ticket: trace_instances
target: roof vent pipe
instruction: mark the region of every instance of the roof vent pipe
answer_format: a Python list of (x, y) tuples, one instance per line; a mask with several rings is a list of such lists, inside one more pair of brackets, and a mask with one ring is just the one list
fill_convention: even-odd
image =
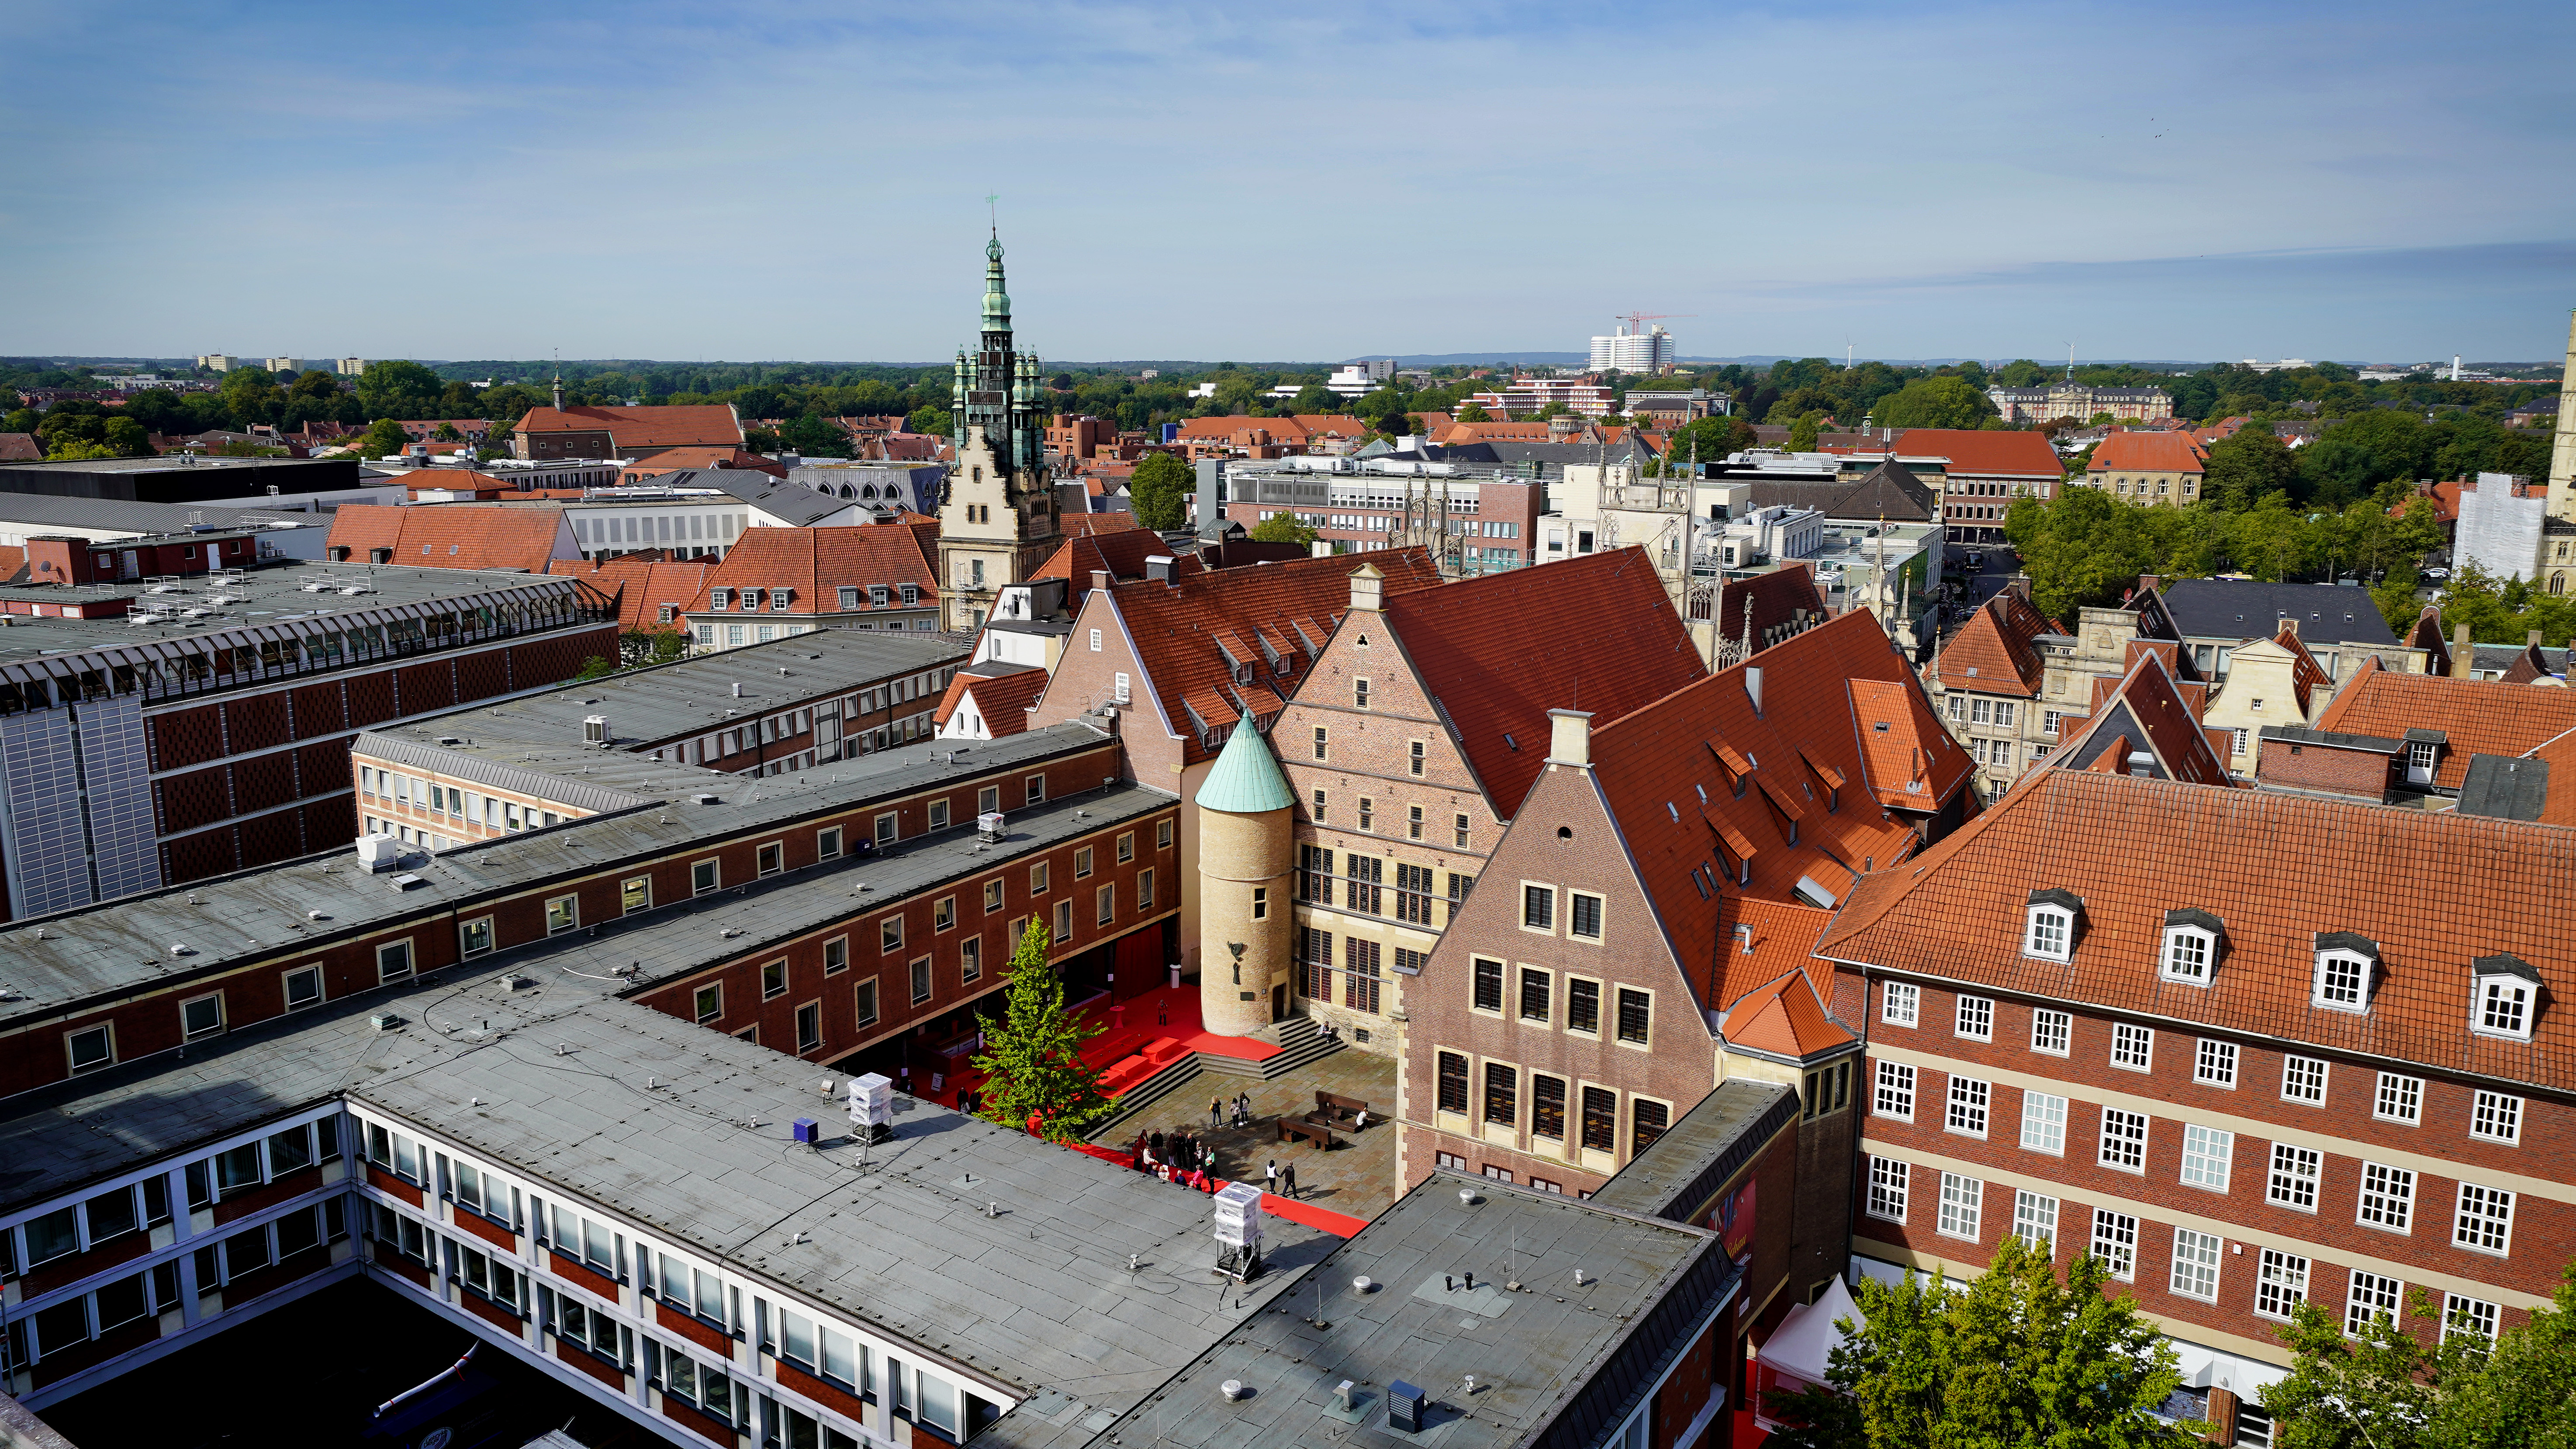
[(742, 686), (740, 682), (733, 682), (731, 686), (731, 696), (737, 698), (742, 697), (743, 691)]
[(2138, 778), (2153, 778), (2155, 762), (2152, 754), (2144, 750), (2133, 750), (2128, 757), (2128, 770), (2131, 775)]

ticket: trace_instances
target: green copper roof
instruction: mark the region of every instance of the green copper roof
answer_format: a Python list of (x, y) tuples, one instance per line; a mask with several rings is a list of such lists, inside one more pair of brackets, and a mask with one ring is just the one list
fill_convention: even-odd
[(1200, 808), (1240, 814), (1253, 814), (1288, 808), (1295, 799), (1260, 732), (1245, 722), (1236, 726), (1195, 798)]

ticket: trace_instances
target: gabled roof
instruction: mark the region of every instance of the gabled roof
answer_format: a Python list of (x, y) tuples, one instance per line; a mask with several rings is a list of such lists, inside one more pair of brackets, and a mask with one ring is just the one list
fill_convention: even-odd
[[(1376, 551), (1365, 555), (1312, 558), (1195, 573), (1169, 584), (1144, 580), (1113, 584), (1108, 596), (1131, 640), (1143, 675), (1140, 692), (1151, 692), (1172, 729), (1183, 737), (1183, 763), (1196, 763), (1214, 754), (1199, 731), (1231, 728), (1246, 712), (1268, 718), (1285, 706), (1279, 689), (1294, 689), (1313, 660), (1309, 645), (1317, 646), (1349, 606), (1351, 574), (1364, 562), (1382, 570), (1387, 599), (1440, 585), (1439, 573), (1427, 550), (1415, 547)], [(1248, 640), (1256, 631), (1300, 645), (1282, 654), (1287, 670), (1278, 673), (1264, 660), (1240, 683), (1213, 640), (1220, 630)], [(1293, 626), (1300, 620), (1316, 621), (1305, 637)]]
[(2186, 433), (2161, 431), (2114, 431), (2095, 446), (2086, 470), (2091, 474), (2118, 471), (2205, 473), (2206, 453), (2202, 446)]
[(633, 448), (657, 448), (696, 445), (739, 447), (745, 439), (735, 409), (729, 404), (712, 405), (595, 406), (579, 405), (559, 410), (552, 407), (534, 407), (515, 424), (513, 431), (529, 434), (607, 431), (619, 452)]
[(1731, 893), (1720, 900), (1717, 918), (1718, 956), (1714, 959), (1715, 986), (1703, 993), (1712, 1004), (1724, 1009), (1787, 972), (1804, 971), (1820, 993), (1831, 989), (1832, 967), (1812, 954), (1815, 944), (1832, 920), (1832, 913), (1809, 905), (1765, 900)]
[(2041, 635), (2066, 633), (2013, 589), (2004, 589), (1979, 608), (1939, 654), (1935, 665), (1940, 683), (1945, 689), (2036, 698), (2041, 691), (2046, 666), (2033, 643)]
[(1550, 709), (1582, 709), (1599, 721), (1620, 717), (1704, 676), (1705, 668), (1644, 549), (1632, 547), (1541, 566), (1492, 574), (1385, 601), (1385, 619), (1499, 815), (1511, 818), (1544, 764), (1550, 741)]
[(501, 505), (459, 502), (408, 506), (344, 505), (335, 512), (326, 547), (349, 549), (348, 561), (371, 562), (373, 549), (389, 549), (392, 565), (469, 569), (517, 569), (540, 574), (547, 573), (565, 527), (560, 506), (541, 503)]
[(2310, 646), (2351, 644), (2396, 646), (2397, 640), (2367, 590), (2357, 585), (2331, 585), (2195, 578), (2169, 581), (2158, 591), (2176, 628), (2186, 637), (2246, 640), (2276, 635), (2284, 618), (2298, 618), (2301, 636)]
[(1721, 1031), (1728, 1045), (1780, 1058), (1802, 1060), (1857, 1042), (1856, 1036), (1828, 1017), (1816, 987), (1805, 972), (1792, 969), (1727, 1004)]
[[(1116, 582), (1144, 579), (1148, 557), (1172, 557), (1175, 578), (1205, 571), (1205, 564), (1193, 554), (1176, 554), (1158, 533), (1136, 527), (1122, 529), (1102, 529), (1069, 538), (1032, 573), (1031, 579), (1066, 579), (1078, 590), (1089, 588), (1094, 571), (1107, 571)], [(1132, 519), (1132, 514), (1098, 515)]]
[(1866, 786), (1886, 808), (1922, 812), (1937, 809), (1974, 770), (1974, 762), (1936, 715), (1922, 691), (1905, 683), (1854, 678), (1849, 684)]
[[(1910, 821), (1882, 807), (1863, 758), (1864, 725), (1854, 712), (1853, 682), (1920, 688), (1871, 612), (1855, 610), (1617, 719), (1595, 724), (1590, 737), (1593, 776), (1676, 960), (1706, 963), (1728, 899), (1745, 896), (1781, 904), (1800, 900), (1802, 884), (1837, 902), (1849, 892), (1856, 874), (1905, 858), (1918, 842)], [(1912, 808), (1937, 815), (1949, 797), (1928, 795)], [(1763, 701), (1757, 712), (1749, 687), (1757, 670)], [(1946, 782), (1953, 793), (1966, 788), (1963, 769)], [(1835, 789), (1819, 764), (1852, 782)]]
[[(793, 616), (843, 612), (837, 591), (845, 585), (859, 588), (857, 608), (872, 608), (868, 586), (888, 586), (887, 609), (929, 607), (938, 599), (935, 559), (936, 526), (915, 523), (806, 528), (757, 528), (745, 530), (716, 565), (688, 606), (692, 612), (708, 610), (713, 589), (731, 590), (792, 588), (786, 610), (775, 610), (764, 597), (762, 616), (781, 612)], [(904, 604), (899, 585), (915, 585), (916, 603)]]
[(1827, 612), (1825, 600), (1817, 588), (1812, 564), (1799, 561), (1751, 578), (1725, 581), (1720, 586), (1718, 632), (1723, 640), (1740, 642), (1745, 635), (1746, 615), (1749, 609), (1757, 649), (1765, 646), (1776, 632), (1794, 628), (1822, 618)]
[(1916, 428), (1901, 432), (1892, 445), (1894, 453), (1912, 456), (1937, 456), (1949, 459), (1948, 474), (1987, 477), (2022, 477), (2050, 481), (2064, 477), (2064, 464), (2050, 444), (2047, 435), (2036, 431)]
[(2576, 689), (2400, 673), (2367, 665), (2346, 681), (2315, 726), (2322, 731), (2403, 739), (2410, 729), (2440, 731), (2444, 738), (2432, 784), (2438, 789), (2457, 790), (2462, 784), (2474, 754), (2521, 756), (2576, 727)]
[(995, 738), (1023, 732), (1028, 728), (1027, 712), (1043, 692), (1049, 676), (1042, 667), (988, 659), (959, 670), (950, 681), (934, 714), (935, 727), (945, 728), (961, 704), (971, 696), (978, 716), (983, 720), (988, 734)]
[(2273, 642), (2293, 652), (2292, 684), (2302, 717), (2307, 717), (2312, 699), (2319, 690), (2332, 691), (2334, 681), (2316, 661), (2297, 632), (2295, 625), (2286, 622)]
[(31, 433), (0, 433), (0, 461), (28, 461), (41, 460), (44, 455), (42, 446)]
[(680, 628), (680, 624), (660, 622), (664, 605), (680, 612), (701, 596), (707, 577), (717, 565), (710, 559), (674, 561), (660, 548), (598, 560), (552, 559), (548, 571), (555, 575), (573, 577), (619, 613), (621, 632), (646, 632)]
[(1061, 530), (1067, 536), (1095, 536), (1142, 530), (1131, 512), (1122, 509), (1097, 513), (1070, 513), (1061, 515)]
[(2151, 776), (2205, 786), (2230, 785), (2224, 756), (2201, 726), (2198, 710), (2155, 652), (2140, 653), (2125, 675), (2106, 692), (2097, 678), (2092, 712), (2076, 727), (2073, 721), (2061, 720), (2061, 744), (2047, 759), (2024, 773), (2025, 782), (2034, 773), (2062, 770), (2128, 773), (2135, 755), (2144, 753)]
[[(2359, 1056), (2488, 1075), (2564, 1089), (2576, 1086), (2576, 1012), (2542, 1009), (2532, 1044), (2484, 1038), (2469, 1031), (2471, 961), (2504, 952), (2540, 965), (2549, 999), (2565, 1001), (2576, 985), (2565, 944), (2564, 882), (2576, 876), (2576, 833), (2544, 825), (2060, 769), (2036, 771), (1976, 820), (1908, 865), (1863, 880), (1817, 948), (1832, 959), (2003, 991), (2347, 1050)], [(2380, 959), (2368, 1010), (2358, 1015), (2311, 1005), (2317, 935), (2349, 931), (2377, 943)], [(2208, 987), (2162, 982), (2153, 962), (2167, 910), (2204, 910), (2225, 922), (2227, 944)], [(2020, 949), (2031, 890), (2064, 888), (2083, 900), (2085, 921), (2066, 964), (2030, 958)], [(2418, 878), (2438, 862), (2440, 890), (2392, 888)]]

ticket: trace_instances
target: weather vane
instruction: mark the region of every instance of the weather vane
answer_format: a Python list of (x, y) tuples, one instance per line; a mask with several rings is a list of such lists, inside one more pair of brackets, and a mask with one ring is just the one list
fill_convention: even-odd
[(997, 214), (997, 208), (998, 194), (988, 194), (986, 198), (992, 227), (996, 233), (998, 229)]

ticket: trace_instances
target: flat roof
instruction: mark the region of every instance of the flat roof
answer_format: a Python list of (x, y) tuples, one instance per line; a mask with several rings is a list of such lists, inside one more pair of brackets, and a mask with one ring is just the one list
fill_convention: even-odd
[(1798, 1120), (1799, 1094), (1784, 1083), (1735, 1078), (1724, 1081), (1593, 1194), (1595, 1205), (1679, 1221), (1718, 1192), (1729, 1178), (1746, 1166), (1779, 1131)]
[[(9, 590), (8, 597), (45, 603), (84, 604), (124, 598), (133, 600), (126, 617), (90, 619), (12, 614), (0, 637), (0, 665), (69, 652), (139, 648), (235, 631), (243, 634), (268, 626), (293, 624), (297, 636), (379, 622), (432, 603), (522, 591), (569, 594), (576, 587), (570, 578), (518, 572), (310, 562), (250, 569), (240, 573), (182, 575), (157, 584), (146, 580), (86, 587), (34, 587)], [(156, 622), (138, 622), (134, 616), (150, 611), (166, 614)]]
[[(1059, 1449), (1107, 1442), (1342, 1446), (1432, 1442), (1461, 1449), (1558, 1441), (1546, 1431), (1559, 1425), (1565, 1443), (1605, 1443), (1738, 1278), (1715, 1233), (1437, 1169), (1353, 1238), (1335, 1248), (1270, 1312), (1256, 1314), (1196, 1357), (1157, 1392), (1108, 1422), (1043, 1396), (1002, 1417), (975, 1442), (1010, 1449)], [(1388, 1387), (1397, 1380), (1421, 1389), (1430, 1405), (1421, 1435), (1388, 1431)], [(1353, 1410), (1340, 1409), (1335, 1389), (1353, 1383)], [(1251, 1390), (1239, 1399), (1222, 1393), (1229, 1380)]]
[[(541, 882), (592, 875), (613, 862), (674, 854), (716, 838), (1096, 747), (1108, 736), (1083, 724), (1064, 724), (989, 741), (921, 743), (773, 777), (742, 777), (614, 751), (593, 754), (602, 767), (631, 762), (650, 769), (606, 776), (605, 784), (665, 802), (458, 846), (407, 868), (420, 882), (403, 891), (358, 866), (351, 848), (147, 893), (0, 927), (0, 981), (15, 997), (0, 1001), (0, 1027), (64, 1012), (104, 994), (157, 989), (368, 934), (390, 923)], [(890, 900), (969, 868), (972, 816), (949, 830), (886, 847), (821, 873), (859, 872), (881, 900)], [(1060, 797), (1065, 811), (1088, 810), (1082, 829), (1171, 805), (1176, 796), (1127, 784)], [(1037, 849), (1071, 831), (1052, 805), (1010, 814), (1011, 849)], [(735, 946), (768, 936), (765, 924)], [(970, 858), (989, 865), (998, 846)], [(813, 880), (811, 871), (780, 879)]]
[[(426, 975), (413, 989), (366, 991), (288, 1016), (26, 1093), (0, 1105), (0, 1213), (242, 1129), (341, 1089), (316, 1079), (355, 1061), (340, 1036), (365, 1032), (368, 1013), (388, 1010), (418, 1020), (420, 1008), (508, 970), (538, 978), (537, 1002), (569, 995), (583, 1001), (651, 987), (849, 918), (862, 885), (871, 909), (1178, 803), (1170, 793), (1129, 785), (1011, 812), (1005, 840), (982, 847), (971, 824), (595, 925), (581, 933), (542, 939)], [(0, 1004), (12, 1016), (59, 1006), (67, 991), (121, 985), (152, 988), (278, 950), (289, 938), (310, 950), (482, 887), (489, 878), (460, 864), (471, 848), (408, 867), (425, 882), (404, 892), (354, 866), (352, 851), (220, 878), (50, 918), (40, 943), (31, 924), (0, 934), (0, 978), (25, 998)], [(588, 821), (494, 844), (545, 846), (559, 872), (597, 869), (598, 857), (575, 845), (586, 829), (620, 822)], [(193, 938), (199, 953), (139, 968), (131, 964)], [(216, 947), (257, 936), (268, 946)], [(686, 1025), (637, 1005), (658, 1021)]]
[(252, 508), (203, 504), (177, 504), (25, 493), (0, 490), (0, 523), (23, 525), (36, 532), (49, 528), (85, 528), (146, 534), (180, 534), (196, 525), (237, 529), (326, 525), (329, 515), (288, 508)]
[(87, 473), (144, 474), (167, 472), (200, 473), (217, 469), (266, 468), (308, 468), (318, 464), (334, 467), (343, 460), (264, 456), (240, 457), (189, 454), (185, 462), (179, 453), (154, 457), (15, 461), (0, 466), (6, 470), (33, 469)]

